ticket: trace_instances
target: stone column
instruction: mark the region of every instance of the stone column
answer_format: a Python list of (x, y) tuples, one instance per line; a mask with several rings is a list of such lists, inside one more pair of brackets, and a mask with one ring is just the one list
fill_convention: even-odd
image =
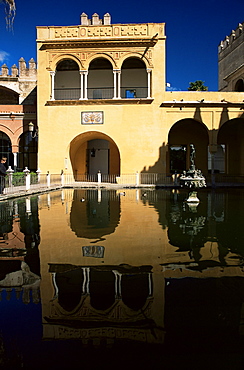
[(54, 79), (56, 72), (54, 71), (50, 71), (51, 79), (51, 99), (52, 101), (55, 100), (54, 93)]
[(121, 70), (114, 69), (113, 71), (114, 77), (114, 94), (113, 99), (120, 99), (121, 97), (121, 90), (120, 92), (121, 86)]
[(147, 69), (148, 84), (147, 91), (147, 98), (151, 98), (151, 71), (152, 71), (151, 69)]
[(17, 167), (17, 153), (15, 152), (13, 152), (14, 160), (14, 173), (16, 171)]
[(114, 94), (113, 99), (116, 99), (117, 97), (117, 71), (115, 70), (113, 70), (114, 80)]
[(118, 79), (118, 99), (121, 99), (121, 70), (119, 70), (117, 71)]
[(88, 84), (88, 71), (83, 71), (84, 79), (84, 99), (86, 100), (88, 99), (88, 95), (87, 91), (89, 90), (87, 90)]

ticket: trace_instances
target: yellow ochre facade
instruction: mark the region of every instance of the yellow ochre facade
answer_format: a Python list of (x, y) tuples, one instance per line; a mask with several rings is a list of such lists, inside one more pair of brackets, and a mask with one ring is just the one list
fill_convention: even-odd
[(81, 25), (60, 27), (62, 26), (37, 27), (38, 78), (37, 91), (38, 100), (37, 104), (39, 133), (38, 166), (42, 172), (58, 173), (62, 171), (73, 174), (77, 181), (82, 175), (98, 173), (120, 176), (124, 174), (147, 173), (170, 174), (184, 170), (190, 163), (189, 155), (191, 142), (196, 148), (196, 165), (205, 175), (212, 172), (230, 175), (244, 175), (243, 110), (244, 92), (166, 91), (165, 68), (165, 47), (166, 39), (164, 23), (129, 24), (111, 24), (111, 17), (107, 12), (101, 20), (97, 14), (93, 15), (91, 21), (84, 12), (81, 16)]

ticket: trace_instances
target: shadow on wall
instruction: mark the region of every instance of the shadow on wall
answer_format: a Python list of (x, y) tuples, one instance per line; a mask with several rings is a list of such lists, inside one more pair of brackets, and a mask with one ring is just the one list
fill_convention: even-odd
[(166, 171), (166, 167), (168, 152), (168, 147), (164, 142), (160, 148), (159, 149), (159, 155), (158, 160), (153, 164), (155, 165), (149, 166), (147, 169), (145, 165), (140, 173), (165, 173)]

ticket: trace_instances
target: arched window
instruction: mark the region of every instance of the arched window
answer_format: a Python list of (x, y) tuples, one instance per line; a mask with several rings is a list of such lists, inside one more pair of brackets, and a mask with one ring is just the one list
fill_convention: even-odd
[(244, 92), (244, 83), (243, 79), (239, 79), (236, 83), (235, 87), (235, 91), (238, 92)]
[(30, 132), (26, 132), (21, 135), (19, 145), (19, 155), (18, 166), (18, 170), (22, 171), (26, 166), (31, 171), (36, 171), (37, 169), (37, 153), (38, 145), (37, 147), (38, 140), (37, 142), (37, 137), (33, 138), (32, 137)]
[(56, 70), (55, 79), (55, 85), (54, 90), (55, 96), (55, 100), (79, 100), (80, 96), (80, 78), (79, 67), (77, 63), (71, 59), (66, 59), (58, 63)]
[(5, 133), (1, 132), (0, 133), (0, 157), (5, 156), (7, 157), (7, 167), (10, 166), (13, 168), (14, 162), (13, 158), (11, 141), (10, 139)]
[(113, 72), (111, 63), (107, 59), (103, 58), (97, 58), (90, 63), (88, 77), (88, 99), (109, 99), (113, 98)]
[(148, 78), (146, 68), (144, 62), (137, 58), (129, 58), (124, 61), (122, 66), (121, 83), (121, 98), (146, 98), (148, 94)]

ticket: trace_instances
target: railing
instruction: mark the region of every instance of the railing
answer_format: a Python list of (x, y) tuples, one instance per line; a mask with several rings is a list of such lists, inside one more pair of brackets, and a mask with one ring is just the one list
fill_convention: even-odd
[(121, 97), (124, 98), (147, 98), (148, 91), (147, 87), (121, 87)]
[(114, 90), (113, 87), (107, 88), (103, 88), (97, 87), (99, 88), (88, 88), (87, 91), (88, 99), (112, 99), (114, 94)]
[[(81, 88), (54, 88), (54, 96), (55, 100), (79, 100), (81, 97)], [(94, 87), (92, 88), (87, 88), (87, 99), (112, 99), (114, 96), (114, 87)], [(121, 98), (131, 99), (136, 98), (147, 98), (148, 91), (147, 87), (121, 87)]]
[[(139, 187), (148, 186), (171, 187), (179, 187), (179, 178), (175, 175), (169, 175), (161, 173), (137, 173), (114, 175), (116, 174), (103, 174), (99, 172), (96, 174), (89, 174), (75, 173), (77, 175), (60, 173), (61, 174), (41, 174), (39, 170), (35, 173), (30, 173), (27, 167), (22, 173), (15, 173), (10, 167), (7, 171), (8, 174), (5, 179), (5, 186), (4, 193), (8, 194), (21, 192), (25, 193), (32, 190), (35, 192), (42, 189), (51, 189), (65, 188), (67, 185), (75, 187), (80, 186), (84, 183), (85, 187), (106, 186), (106, 184), (117, 185), (117, 190), (120, 186), (125, 187)], [(206, 179), (207, 185), (211, 187), (225, 187), (244, 186), (244, 176), (233, 176), (222, 174), (207, 174)]]
[(59, 88), (61, 89), (55, 88), (54, 90), (54, 94), (55, 100), (79, 100), (81, 95), (81, 89), (79, 88)]
[(75, 181), (80, 182), (95, 182), (115, 184), (127, 186), (151, 185), (160, 185), (165, 186), (174, 184), (174, 180), (173, 176), (164, 174), (156, 173), (140, 173), (136, 173), (115, 175), (117, 174), (104, 174), (100, 173), (91, 175), (89, 174), (84, 174), (76, 173)]

